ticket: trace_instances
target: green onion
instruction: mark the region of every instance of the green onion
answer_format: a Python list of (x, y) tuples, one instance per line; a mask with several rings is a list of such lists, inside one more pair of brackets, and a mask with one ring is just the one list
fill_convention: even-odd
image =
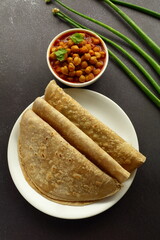
[(132, 19), (119, 8), (113, 3), (109, 0), (102, 0), (106, 3), (112, 8), (127, 22), (138, 34), (151, 48), (151, 50), (152, 48), (159, 57), (160, 55), (160, 47), (145, 33)]
[[(117, 48), (119, 50), (126, 56), (127, 56), (129, 60), (137, 66), (137, 67), (144, 75), (149, 81), (152, 85), (157, 91), (159, 94), (160, 92), (160, 87), (159, 85), (145, 69), (136, 59), (123, 48), (122, 47), (111, 40), (97, 33), (95, 34), (97, 34), (106, 42)], [(90, 30), (90, 29), (76, 22), (72, 19), (68, 17), (68, 16), (61, 12), (61, 13), (63, 16), (63, 18), (67, 18), (68, 22), (71, 21), (71, 23), (78, 24), (77, 26), (75, 25), (73, 26), (84, 28)]]
[(137, 66), (137, 67), (144, 75), (149, 81), (152, 85), (157, 91), (160, 95), (160, 86), (152, 77), (139, 62), (130, 54), (123, 48), (119, 45), (109, 39), (108, 39), (105, 37), (99, 34), (98, 34), (103, 40), (115, 47), (119, 50), (126, 56), (127, 56), (129, 60)]
[[(111, 57), (126, 73), (137, 85), (152, 101), (153, 102), (159, 107), (160, 107), (160, 99), (159, 99), (143, 84), (126, 65), (111, 51), (109, 49), (109, 54)], [(73, 26), (78, 28), (82, 28), (90, 30), (91, 29), (89, 29), (75, 21), (69, 17), (65, 14), (63, 13), (58, 9), (53, 9), (53, 13), (57, 16), (63, 20), (67, 21), (69, 23)], [(108, 39), (100, 35), (100, 36), (104, 38), (104, 40), (108, 40)], [(109, 41), (113, 42), (114, 43), (113, 41), (109, 40)], [(128, 56), (130, 55), (129, 53)]]
[(139, 78), (135, 76), (133, 72), (114, 54), (112, 53), (114, 52), (109, 51), (109, 53), (113, 60), (115, 60), (117, 63), (126, 73), (138, 86), (155, 104), (159, 107), (160, 107), (160, 99), (157, 98), (145, 85), (141, 82)]
[(112, 2), (118, 5), (124, 6), (129, 8), (134, 9), (138, 11), (142, 12), (146, 14), (157, 18), (160, 19), (160, 13), (149, 9), (138, 5), (129, 3), (127, 2), (115, 0), (109, 0)]
[(67, 6), (58, 0), (54, 0), (57, 2), (65, 8), (74, 13), (78, 15), (95, 23), (107, 29), (124, 40), (128, 43), (138, 52), (142, 55), (149, 64), (153, 67), (156, 72), (160, 75), (160, 65), (148, 54), (140, 47), (129, 38), (127, 37), (123, 34), (111, 27), (95, 19), (81, 13)]

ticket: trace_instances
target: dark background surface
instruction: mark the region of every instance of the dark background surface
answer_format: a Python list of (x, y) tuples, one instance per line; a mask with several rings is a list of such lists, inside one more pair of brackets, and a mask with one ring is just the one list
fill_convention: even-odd
[[(44, 214), (33, 207), (21, 196), (11, 179), (8, 168), (7, 159), (7, 148), (9, 136), (12, 128), (16, 120), (22, 111), (38, 96), (43, 95), (45, 87), (53, 77), (48, 68), (46, 62), (46, 51), (49, 43), (53, 37), (60, 32), (71, 27), (53, 16), (52, 17), (51, 8), (58, 6), (57, 4), (51, 5), (46, 5), (43, 0), (8, 0), (0, 2), (0, 73), (1, 77), (0, 82), (0, 194), (0, 240), (52, 239), (56, 240), (71, 239), (109, 239), (113, 240), (124, 239), (135, 240), (139, 239), (156, 240), (160, 239), (160, 114), (159, 110), (120, 69), (110, 58), (107, 70), (99, 81), (87, 88), (101, 93), (115, 101), (127, 114), (131, 120), (134, 126), (138, 136), (140, 151), (147, 156), (147, 161), (138, 171), (135, 179), (131, 187), (125, 196), (114, 206), (110, 209), (96, 216), (87, 219), (75, 220), (67, 220), (55, 218)], [(86, 14), (106, 23), (127, 35), (135, 41), (160, 62), (157, 56), (153, 54), (128, 25), (112, 10), (105, 4), (100, 1), (92, 0), (68, 0), (64, 1), (68, 5)], [(138, 12), (121, 7), (130, 16), (142, 27), (145, 32), (149, 35), (160, 45), (160, 21)], [(89, 27), (115, 40), (131, 52), (146, 68), (159, 83), (159, 78), (144, 60), (137, 54), (125, 43), (109, 32), (96, 25), (81, 18), (81, 23), (85, 24)], [(149, 8), (160, 12), (160, 7), (159, 0), (127, 0), (130, 2), (140, 4)], [(121, 54), (117, 53), (121, 58), (134, 72), (143, 81), (152, 89), (143, 77)], [(75, 20), (81, 17), (74, 16)]]

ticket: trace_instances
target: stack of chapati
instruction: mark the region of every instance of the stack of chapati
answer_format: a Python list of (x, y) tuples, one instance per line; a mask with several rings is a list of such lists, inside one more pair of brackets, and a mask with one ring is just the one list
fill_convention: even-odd
[(25, 176), (30, 185), (40, 193), (51, 200), (70, 205), (75, 204), (79, 205), (90, 203), (114, 194), (121, 189), (121, 184), (129, 178), (131, 172), (145, 162), (145, 157), (139, 152), (113, 131), (93, 116), (77, 102), (73, 98), (68, 95), (57, 85), (55, 81), (51, 81), (46, 88), (44, 98), (38, 98), (34, 101), (32, 109), (27, 110), (22, 117), (20, 125), (19, 148), (19, 154), (22, 168)]

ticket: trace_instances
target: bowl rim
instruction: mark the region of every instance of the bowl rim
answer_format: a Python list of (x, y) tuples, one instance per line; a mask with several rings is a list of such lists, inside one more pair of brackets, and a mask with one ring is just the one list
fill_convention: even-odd
[[(58, 80), (62, 83), (68, 86), (73, 87), (84, 87), (90, 85), (98, 80), (104, 72), (106, 69), (108, 64), (109, 58), (108, 48), (105, 43), (99, 35), (92, 31), (87, 29), (79, 28), (70, 28), (72, 29), (68, 29), (61, 32), (57, 35), (51, 40), (47, 49), (47, 53), (46, 56), (47, 60), (47, 64), (51, 72), (56, 78)], [(64, 34), (71, 32), (76, 32), (74, 31), (81, 32), (87, 32), (98, 38), (101, 42), (104, 48), (106, 53), (106, 57), (105, 62), (103, 68), (102, 68), (100, 73), (93, 79), (87, 82), (81, 83), (77, 83), (69, 82), (60, 78), (52, 68), (50, 63), (49, 58), (50, 49), (53, 44), (56, 40), (56, 39), (60, 37)]]

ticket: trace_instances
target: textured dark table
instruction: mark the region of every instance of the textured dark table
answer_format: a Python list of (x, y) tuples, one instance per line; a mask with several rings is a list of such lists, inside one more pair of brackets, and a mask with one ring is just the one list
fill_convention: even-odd
[[(8, 0), (0, 2), (0, 59), (0, 73), (1, 77), (0, 84), (0, 191), (0, 239), (5, 240), (52, 239), (56, 240), (77, 239), (110, 239), (115, 240), (120, 239), (135, 240), (139, 239), (156, 240), (160, 239), (160, 113), (158, 108), (148, 100), (144, 94), (137, 87), (114, 62), (110, 59), (108, 69), (98, 82), (86, 88), (102, 93), (107, 96), (117, 103), (127, 114), (131, 120), (136, 130), (139, 139), (140, 151), (144, 153), (147, 157), (147, 161), (138, 171), (135, 179), (131, 187), (125, 196), (115, 205), (110, 209), (96, 216), (87, 219), (75, 220), (67, 220), (55, 218), (44, 214), (33, 207), (21, 196), (11, 179), (8, 168), (7, 161), (7, 148), (9, 136), (14, 123), (22, 111), (38, 96), (42, 95), (45, 87), (52, 78), (52, 76), (46, 64), (46, 53), (47, 47), (50, 41), (55, 35), (71, 26), (52, 16), (51, 8), (59, 5), (46, 5), (43, 0)], [(129, 36), (150, 53), (154, 57), (159, 60), (119, 16), (106, 5), (99, 1), (93, 0), (73, 0), (66, 0), (65, 3), (90, 16), (92, 16), (112, 26)], [(124, 10), (160, 45), (160, 21), (140, 13), (121, 7)], [(114, 36), (106, 30), (82, 19), (81, 22), (105, 35), (118, 40), (116, 41), (127, 48), (148, 70), (158, 82), (159, 78), (143, 59), (132, 50), (121, 40)], [(133, 0), (135, 1), (127, 0), (139, 4), (160, 12), (160, 5), (159, 0)], [(145, 83), (146, 81), (136, 69), (124, 58), (117, 53)], [(80, 19), (76, 15), (74, 19)]]

